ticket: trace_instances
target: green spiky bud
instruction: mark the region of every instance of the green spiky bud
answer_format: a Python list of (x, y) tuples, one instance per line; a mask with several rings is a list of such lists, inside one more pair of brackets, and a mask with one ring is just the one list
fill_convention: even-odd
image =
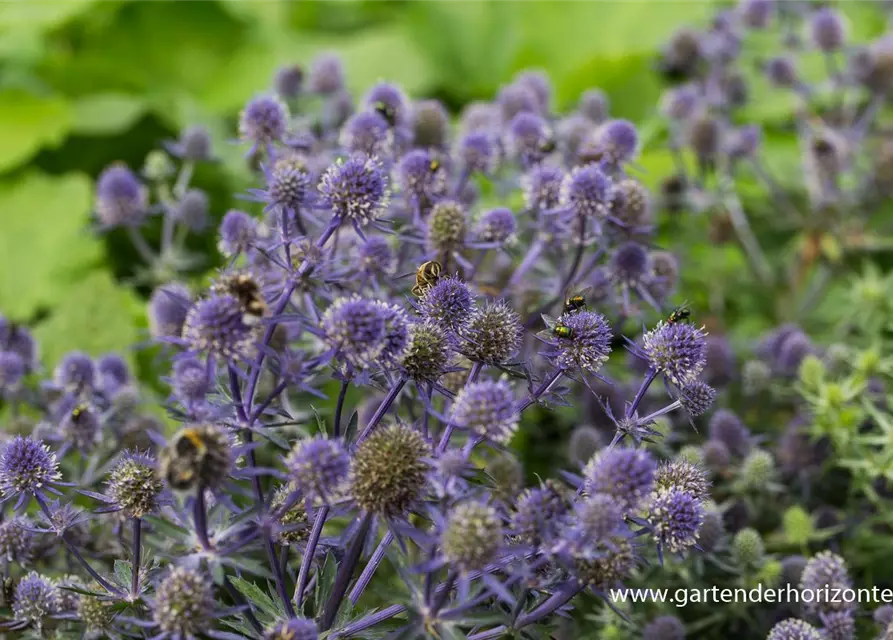
[(147, 454), (135, 453), (127, 453), (124, 457), (110, 472), (108, 482), (108, 491), (110, 496), (122, 509), (123, 514), (128, 517), (140, 518), (155, 511), (157, 507), (157, 499), (163, 488), (163, 483), (156, 471), (155, 460)]
[(478, 570), (493, 562), (499, 549), (503, 542), (504, 535), (502, 521), (497, 512), (492, 506), (476, 502), (468, 502), (456, 506), (450, 514), (442, 540), (442, 553), (447, 560), (463, 572)]
[(467, 224), (466, 213), (463, 206), (457, 202), (449, 200), (439, 201), (432, 209), (428, 221), (427, 242), (430, 250), (442, 253), (448, 253), (459, 249), (463, 246), (467, 232)]
[(740, 565), (752, 567), (758, 567), (762, 565), (764, 558), (765, 549), (763, 541), (759, 533), (755, 530), (751, 528), (744, 528), (737, 532), (733, 539), (733, 554), (735, 558)]
[(358, 446), (351, 464), (350, 478), (352, 495), (360, 508), (373, 513), (393, 516), (405, 513), (420, 496), (425, 485), (428, 465), (424, 458), (430, 455), (430, 447), (418, 432), (403, 424), (398, 423), (385, 427), (381, 427)]

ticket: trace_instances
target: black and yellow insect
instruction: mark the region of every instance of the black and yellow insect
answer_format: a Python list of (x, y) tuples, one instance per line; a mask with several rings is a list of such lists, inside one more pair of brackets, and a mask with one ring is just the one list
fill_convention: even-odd
[(171, 450), (176, 453), (172, 461), (167, 467), (167, 479), (170, 485), (176, 489), (185, 489), (191, 487), (208, 453), (208, 447), (199, 430), (194, 428), (186, 428), (177, 434), (171, 444)]
[(79, 404), (72, 408), (70, 415), (72, 420), (76, 425), (80, 421), (83, 415), (88, 411), (89, 407), (87, 404)]
[(438, 171), (441, 167), (441, 163), (439, 159), (434, 158), (430, 161), (429, 168), (431, 173), (434, 173)]
[(550, 137), (542, 142), (540, 145), (540, 151), (547, 154), (552, 152), (556, 150), (557, 145), (554, 138)]
[(397, 113), (394, 107), (383, 102), (379, 101), (374, 104), (374, 110), (383, 117), (390, 127), (394, 127), (396, 125), (397, 117)]
[(687, 305), (685, 304), (675, 308), (670, 314), (667, 319), (667, 324), (674, 324), (687, 321), (691, 316), (691, 312)]
[(253, 324), (268, 313), (268, 307), (264, 299), (260, 286), (256, 280), (246, 273), (237, 273), (225, 276), (214, 284), (212, 288), (216, 293), (230, 295), (237, 300), (245, 315), (245, 324)]
[(552, 333), (559, 338), (566, 339), (572, 339), (574, 334), (573, 329), (565, 325), (559, 323), (554, 326), (552, 330)]
[(415, 284), (411, 291), (416, 297), (420, 297), (431, 287), (437, 282), (441, 275), (443, 268), (440, 262), (432, 260), (421, 264), (417, 270), (415, 276)]
[(573, 295), (565, 299), (563, 310), (564, 314), (572, 313), (586, 308), (586, 301), (584, 296), (580, 295)]

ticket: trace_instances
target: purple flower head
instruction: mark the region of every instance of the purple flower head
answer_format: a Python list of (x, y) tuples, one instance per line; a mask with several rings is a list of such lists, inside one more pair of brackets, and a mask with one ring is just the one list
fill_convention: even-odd
[(815, 347), (810, 339), (804, 332), (798, 330), (793, 332), (781, 341), (779, 350), (777, 356), (777, 363), (779, 371), (783, 374), (791, 376), (796, 375), (803, 360), (815, 351)]
[(264, 633), (263, 640), (318, 640), (318, 629), (316, 624), (313, 620), (305, 618), (293, 618), (279, 623)]
[(266, 176), (266, 187), (263, 197), (271, 208), (283, 209), (296, 211), (306, 204), (312, 193), (312, 182), (310, 174), (305, 163), (296, 157), (283, 158), (276, 161)]
[(608, 214), (613, 194), (611, 179), (595, 163), (583, 166), (578, 166), (563, 180), (560, 193), (560, 204), (565, 207), (575, 216), (594, 218), (600, 220), (604, 219)]
[(32, 523), (25, 516), (14, 516), (0, 522), (0, 558), (8, 562), (24, 565), (30, 561), (34, 552), (36, 535), (32, 530)]
[(598, 89), (588, 89), (581, 94), (577, 106), (577, 111), (582, 115), (595, 124), (600, 124), (608, 118), (609, 110), (609, 102), (605, 93)]
[(699, 546), (705, 552), (709, 553), (715, 550), (722, 541), (726, 533), (722, 513), (715, 507), (705, 507), (704, 517), (699, 533)]
[(742, 0), (739, 6), (740, 15), (744, 24), (751, 28), (758, 29), (766, 28), (770, 22), (775, 8), (775, 4), (773, 0)]
[(59, 432), (63, 438), (81, 452), (91, 451), (102, 439), (100, 416), (96, 407), (87, 403), (73, 403), (66, 407), (59, 420), (58, 427)]
[(500, 159), (500, 151), (496, 140), (492, 134), (485, 130), (471, 131), (462, 137), (457, 144), (455, 155), (466, 171), (470, 173), (478, 172), (487, 175), (493, 173), (498, 166)]
[(379, 362), (386, 368), (393, 368), (405, 355), (410, 343), (410, 330), (408, 318), (404, 310), (398, 305), (379, 300), (375, 302), (385, 322), (384, 339), (384, 346), (378, 357)]
[(596, 126), (589, 119), (580, 114), (572, 114), (559, 120), (556, 126), (556, 141), (565, 158), (574, 158), (578, 157), (581, 146), (590, 139)]
[(456, 426), (467, 429), (477, 435), (499, 444), (505, 444), (509, 442), (517, 429), (520, 417), (515, 405), (514, 395), (511, 387), (505, 380), (491, 381), (487, 380), (468, 384), (459, 392), (453, 405), (450, 420)]
[[(814, 598), (810, 603), (804, 598), (804, 605), (807, 610), (814, 613), (829, 613), (839, 611), (851, 611), (856, 607), (854, 602), (845, 602), (840, 594), (842, 590), (850, 589), (853, 585), (845, 560), (838, 555), (830, 551), (822, 551), (809, 560), (802, 573), (800, 583), (801, 590), (809, 590), (816, 594), (819, 590), (830, 589), (832, 598)], [(836, 590), (837, 596), (833, 597)]]
[(350, 457), (340, 441), (321, 437), (298, 440), (285, 461), (291, 479), (304, 498), (312, 503), (319, 502), (326, 503), (341, 496), (345, 489), (350, 463)]
[(164, 487), (162, 480), (157, 471), (156, 460), (149, 454), (136, 451), (125, 451), (121, 459), (110, 471), (107, 482), (108, 495), (128, 518), (140, 518), (155, 512), (158, 507), (158, 498)]
[(566, 176), (562, 168), (541, 164), (533, 167), (523, 174), (521, 178), (521, 186), (526, 208), (533, 211), (540, 211), (554, 209), (559, 205), (562, 189)]
[(399, 86), (385, 82), (381, 82), (371, 88), (363, 99), (363, 103), (367, 109), (374, 110), (382, 114), (392, 127), (404, 127), (410, 125), (411, 111), (411, 105), (406, 95)]
[(787, 56), (778, 56), (769, 59), (765, 64), (765, 72), (771, 83), (778, 87), (790, 88), (795, 86), (799, 81), (798, 73), (793, 59)]
[(465, 207), (460, 202), (452, 200), (441, 200), (432, 208), (428, 221), (426, 244), (429, 250), (441, 253), (448, 253), (462, 248), (465, 242), (467, 231), (467, 217)]
[(127, 363), (120, 355), (113, 353), (101, 356), (96, 364), (96, 368), (99, 379), (99, 387), (106, 395), (113, 396), (117, 390), (131, 383), (131, 374)]
[(359, 226), (364, 226), (378, 218), (386, 208), (389, 201), (389, 193), (387, 177), (377, 159), (360, 155), (355, 155), (346, 160), (339, 160), (328, 168), (320, 180), (319, 189), (322, 199), (322, 204), (330, 208), (334, 216), (350, 221)]
[(148, 304), (148, 315), (149, 331), (154, 338), (177, 337), (181, 335), (184, 324), (192, 302), (192, 294), (186, 286), (178, 282), (171, 282), (157, 287), (151, 294)]
[[(886, 629), (893, 621), (893, 604), (886, 604), (877, 608), (874, 612), (872, 616), (873, 619), (876, 624), (883, 629)], [(803, 560), (805, 564), (805, 559), (803, 559)], [(799, 583), (799, 577), (797, 581)]]
[(410, 378), (419, 382), (435, 382), (442, 376), (450, 361), (451, 355), (451, 341), (444, 329), (429, 320), (410, 325), (410, 336), (409, 343), (400, 363), (403, 372)]
[(639, 142), (638, 132), (631, 122), (621, 119), (614, 119), (602, 124), (597, 133), (598, 144), (603, 158), (614, 166), (630, 162), (635, 156), (638, 150)]
[(482, 569), (495, 560), (504, 543), (503, 523), (499, 513), (493, 506), (473, 501), (468, 501), (455, 506), (449, 514), (441, 542), (443, 556), (451, 565), (463, 573)]
[(27, 328), (8, 321), (0, 314), (0, 351), (8, 352), (18, 354), (24, 362), (26, 373), (37, 367), (37, 344), (31, 333)]
[(168, 150), (174, 155), (188, 161), (199, 162), (208, 161), (213, 158), (211, 137), (205, 127), (198, 125), (186, 127), (181, 133), (178, 141), (167, 146)]
[(364, 368), (372, 364), (385, 347), (386, 329), (386, 319), (380, 307), (372, 300), (353, 296), (336, 299), (324, 313), (320, 323), (323, 334), (323, 339), (330, 348), (336, 351), (338, 357), (358, 368)]
[(615, 447), (599, 453), (588, 463), (584, 471), (584, 490), (590, 494), (604, 493), (613, 497), (619, 502), (624, 513), (634, 511), (652, 491), (656, 466), (654, 458), (646, 450), (621, 447)]
[(661, 110), (665, 116), (673, 120), (681, 121), (689, 118), (695, 113), (699, 105), (701, 97), (700, 92), (696, 85), (690, 84), (680, 86), (669, 89), (663, 94), (661, 101)]
[(681, 552), (695, 545), (698, 539), (698, 534), (703, 518), (704, 510), (702, 502), (690, 493), (679, 489), (672, 489), (667, 491), (658, 491), (650, 502), (648, 512), (648, 520), (660, 545), (665, 549), (673, 553)]
[(446, 187), (446, 171), (442, 163), (430, 152), (424, 149), (415, 149), (405, 154), (400, 160), (397, 167), (397, 182), (408, 203), (416, 203), (420, 206), (429, 200), (444, 194)]
[(690, 416), (695, 417), (702, 415), (707, 412), (712, 405), (716, 396), (716, 391), (709, 385), (699, 380), (693, 380), (680, 389), (679, 400), (682, 406)]
[(662, 299), (666, 297), (675, 290), (677, 284), (679, 279), (679, 263), (676, 257), (672, 253), (665, 251), (651, 251), (650, 258), (653, 275), (649, 284), (649, 288), (653, 296), (658, 299)]
[(33, 439), (32, 437), (17, 436), (5, 444), (0, 454), (0, 491), (4, 499), (23, 494), (34, 494), (57, 482), (61, 477), (56, 456), (43, 441)]
[(45, 619), (61, 612), (62, 604), (62, 597), (58, 588), (48, 579), (32, 571), (21, 579), (15, 589), (12, 605), (13, 618), (17, 621), (32, 623), (40, 630)]
[(650, 194), (647, 188), (636, 180), (627, 178), (618, 183), (614, 191), (614, 197), (611, 204), (611, 215), (613, 219), (623, 225), (626, 230), (632, 232), (645, 230), (651, 227), (653, 223), (653, 217)]
[(519, 349), (524, 332), (519, 316), (504, 302), (490, 302), (484, 307), (473, 312), (463, 333), (462, 351), (471, 359), (487, 364), (496, 365), (506, 363)]
[(190, 638), (206, 632), (213, 623), (215, 605), (211, 579), (195, 570), (184, 567), (173, 567), (156, 588), (153, 606), (153, 620), (163, 633), (178, 638)]
[(706, 336), (702, 330), (687, 322), (668, 323), (661, 321), (654, 329), (644, 334), (642, 351), (652, 369), (665, 375), (670, 382), (679, 387), (683, 387), (696, 378), (705, 367), (706, 345)]
[(413, 145), (418, 148), (436, 149), (440, 150), (446, 147), (449, 135), (450, 116), (443, 104), (436, 100), (424, 100), (414, 104), (412, 108), (412, 119)]
[(629, 241), (622, 244), (615, 249), (610, 258), (609, 268), (612, 279), (619, 285), (635, 289), (644, 283), (651, 273), (650, 257), (646, 247), (634, 241)]
[(553, 333), (550, 338), (551, 347), (545, 354), (553, 359), (557, 366), (564, 370), (579, 369), (589, 373), (597, 373), (607, 360), (611, 350), (612, 332), (605, 317), (597, 312), (583, 310), (562, 315), (558, 320), (560, 325), (570, 330), (570, 334), (566, 337), (557, 336)]
[(239, 301), (229, 294), (213, 294), (206, 298), (199, 300), (191, 306), (186, 316), (182, 336), (191, 350), (217, 356), (227, 360), (238, 360), (250, 357), (255, 353), (258, 336), (258, 325), (246, 320), (246, 315)]
[(404, 515), (421, 495), (425, 486), (429, 469), (427, 460), (431, 454), (429, 445), (418, 432), (403, 424), (397, 423), (392, 425), (380, 427), (358, 445), (351, 462), (350, 477), (351, 492), (355, 501), (360, 508), (370, 512), (391, 517)]
[(260, 96), (250, 101), (240, 113), (239, 132), (242, 140), (250, 143), (255, 147), (260, 146), (264, 147), (281, 141), (285, 135), (288, 126), (289, 116), (288, 107), (276, 96)]
[(844, 46), (846, 38), (845, 26), (841, 14), (829, 7), (820, 7), (810, 18), (810, 33), (812, 40), (816, 47), (825, 52), (830, 52), (838, 50)]
[(615, 496), (602, 493), (598, 493), (584, 497), (576, 502), (574, 511), (573, 525), (564, 533), (572, 551), (576, 555), (584, 554), (591, 549), (601, 547), (604, 543), (608, 543), (622, 533), (625, 526), (623, 519), (624, 514), (623, 505)]
[(780, 622), (773, 626), (768, 635), (766, 640), (826, 640), (826, 636), (817, 629), (805, 621), (793, 618), (789, 618)]
[(148, 191), (139, 181), (134, 173), (124, 166), (114, 165), (105, 169), (99, 176), (96, 187), (96, 213), (101, 223), (106, 226), (138, 226), (143, 220), (148, 209)]
[(283, 98), (288, 99), (292, 99), (296, 98), (300, 95), (304, 79), (304, 70), (302, 66), (293, 64), (278, 68), (274, 78), (274, 87), (277, 94)]
[(66, 354), (54, 370), (53, 379), (54, 384), (63, 389), (92, 389), (96, 383), (96, 367), (90, 356), (82, 352), (75, 351)]
[(725, 150), (729, 157), (734, 160), (738, 160), (753, 157), (758, 150), (762, 142), (762, 128), (758, 125), (746, 125), (730, 131), (725, 144)]
[(231, 210), (224, 215), (219, 227), (219, 233), (218, 248), (225, 257), (233, 257), (246, 252), (257, 243), (258, 235), (257, 222), (253, 217), (243, 211)]
[(708, 434), (711, 439), (722, 442), (732, 454), (738, 457), (745, 457), (751, 449), (750, 432), (737, 415), (728, 409), (721, 409), (712, 415), (708, 428)]
[(538, 98), (534, 91), (528, 86), (517, 82), (505, 86), (500, 89), (496, 100), (503, 122), (508, 123), (512, 121), (516, 116), (522, 113), (537, 114), (540, 112), (540, 103)]
[(541, 117), (531, 112), (522, 112), (513, 117), (509, 125), (507, 145), (512, 156), (516, 158), (522, 167), (528, 167), (541, 161), (550, 151), (554, 147), (552, 133), (548, 123)]
[(461, 129), (464, 133), (481, 132), (492, 134), (498, 131), (502, 125), (500, 112), (497, 105), (487, 102), (482, 102), (478, 101), (467, 104), (463, 109), (461, 117)]
[(311, 63), (308, 80), (310, 91), (324, 95), (331, 95), (339, 92), (345, 87), (344, 68), (341, 58), (337, 54), (325, 52), (317, 55)]
[(360, 112), (350, 117), (341, 128), (339, 140), (343, 148), (350, 153), (360, 153), (372, 156), (387, 157), (393, 152), (394, 137), (389, 124), (381, 114), (375, 111), (370, 110)]
[(396, 257), (393, 250), (385, 237), (381, 236), (369, 236), (366, 241), (357, 247), (357, 258), (360, 271), (370, 275), (392, 275), (396, 266)]
[(546, 480), (541, 486), (525, 490), (517, 500), (511, 517), (510, 526), (513, 535), (518, 537), (523, 543), (538, 548), (553, 543), (561, 532), (570, 511), (569, 497), (565, 489), (551, 480)]
[(174, 219), (183, 224), (190, 229), (196, 231), (201, 231), (207, 226), (209, 219), (210, 202), (207, 194), (202, 189), (189, 189), (176, 205), (172, 212)]
[(548, 113), (551, 100), (552, 89), (551, 82), (547, 73), (542, 70), (526, 70), (517, 74), (514, 80), (515, 85), (527, 87), (537, 99), (540, 114), (541, 113)]
[(684, 459), (679, 459), (661, 463), (655, 474), (655, 490), (660, 493), (676, 490), (684, 491), (690, 494), (699, 501), (703, 501), (709, 498), (709, 492), (710, 484), (707, 478), (705, 471), (698, 466)]
[(676, 616), (670, 615), (665, 615), (656, 617), (644, 627), (642, 634), (642, 640), (685, 640), (685, 628), (682, 622)]
[(517, 226), (514, 215), (510, 209), (506, 208), (495, 208), (487, 211), (482, 215), (477, 224), (476, 233), (477, 238), (484, 242), (494, 242), (503, 244), (514, 236)]
[(855, 640), (856, 623), (853, 612), (849, 611), (835, 611), (831, 612), (818, 614), (823, 626), (823, 631), (828, 640)]
[(172, 385), (175, 394), (180, 401), (187, 404), (203, 401), (210, 389), (211, 382), (208, 375), (207, 366), (196, 357), (186, 357), (175, 361), (172, 373)]
[(10, 351), (0, 351), (0, 390), (12, 391), (18, 388), (27, 370), (26, 364), (22, 357), (17, 353)]

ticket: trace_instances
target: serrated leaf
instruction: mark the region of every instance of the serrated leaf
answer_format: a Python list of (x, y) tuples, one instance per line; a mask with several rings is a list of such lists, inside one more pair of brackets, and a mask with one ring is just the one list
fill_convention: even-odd
[(318, 578), (314, 596), (315, 607), (315, 611), (321, 612), (331, 593), (337, 572), (338, 564), (331, 553), (328, 553), (318, 571)]
[(34, 333), (40, 342), (43, 361), (50, 366), (55, 365), (68, 351), (79, 350), (96, 356), (113, 351), (118, 352), (127, 359), (132, 360), (132, 354), (129, 350), (139, 337), (136, 319), (144, 310), (144, 305), (130, 289), (116, 284), (110, 273), (104, 270), (95, 270), (73, 283), (61, 294), (48, 319), (37, 326)]
[(91, 202), (91, 183), (85, 175), (77, 174), (54, 177), (33, 173), (12, 181), (0, 183), (0, 208), (3, 232), (0, 236), (0, 312), (25, 321), (40, 307), (52, 307), (68, 286), (99, 260), (101, 249), (99, 241), (87, 231)]
[(0, 172), (4, 172), (23, 164), (42, 148), (56, 146), (64, 140), (71, 128), (71, 110), (66, 100), (60, 97), (40, 96), (18, 89), (7, 89), (0, 91)]
[(123, 132), (130, 128), (146, 111), (148, 105), (145, 100), (139, 97), (122, 94), (106, 93), (91, 95), (81, 99), (74, 103), (72, 109), (72, 132), (84, 135), (111, 135)]
[(231, 581), (238, 591), (257, 608), (272, 618), (282, 617), (284, 614), (282, 607), (262, 590), (257, 585), (253, 583), (238, 577), (232, 577)]
[(132, 580), (132, 569), (130, 563), (122, 560), (115, 560), (114, 565), (114, 573), (120, 585), (129, 588)]

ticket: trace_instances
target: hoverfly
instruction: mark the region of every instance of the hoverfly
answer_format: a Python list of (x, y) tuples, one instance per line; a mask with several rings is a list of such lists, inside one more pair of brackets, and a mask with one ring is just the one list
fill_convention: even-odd
[(438, 281), (442, 272), (442, 264), (436, 261), (433, 260), (422, 263), (418, 268), (415, 275), (415, 284), (410, 292), (417, 297), (420, 297), (431, 287)]
[(230, 295), (237, 300), (245, 316), (245, 324), (253, 324), (268, 313), (268, 308), (261, 291), (260, 285), (250, 275), (243, 273), (227, 275), (215, 283), (212, 288), (217, 293)]

